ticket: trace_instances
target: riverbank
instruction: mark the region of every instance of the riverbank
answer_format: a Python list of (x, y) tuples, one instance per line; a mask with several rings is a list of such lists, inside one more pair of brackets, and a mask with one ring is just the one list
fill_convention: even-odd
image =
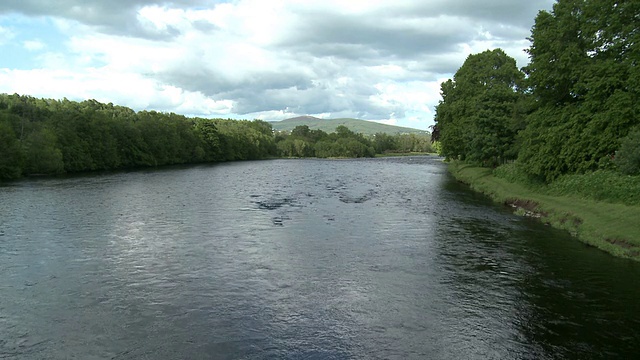
[(581, 241), (616, 256), (640, 261), (640, 207), (589, 200), (570, 196), (552, 196), (494, 176), (491, 169), (478, 167), (453, 161), (449, 166), (449, 171), (457, 180), (467, 184), (474, 190), (488, 195), (495, 201), (513, 207), (515, 212), (521, 215), (535, 217), (552, 226), (569, 231), (574, 236)]
[(411, 152), (405, 153), (393, 152), (389, 152), (387, 153), (380, 153), (375, 155), (376, 158), (389, 157), (403, 157), (418, 156), (437, 155), (436, 153), (422, 152)]

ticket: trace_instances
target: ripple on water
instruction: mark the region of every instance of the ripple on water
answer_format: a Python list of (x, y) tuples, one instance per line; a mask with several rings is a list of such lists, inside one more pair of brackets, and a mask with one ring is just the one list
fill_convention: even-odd
[(610, 357), (624, 358), (635, 353), (640, 332), (639, 303), (632, 290), (637, 288), (640, 271), (636, 265), (614, 260), (576, 244), (565, 234), (514, 216), (451, 180), (439, 158), (412, 157), (399, 159), (266, 161), (112, 174), (94, 177), (29, 181), (0, 188), (0, 357), (104, 359), (176, 358), (269, 359), (508, 358), (531, 359)]

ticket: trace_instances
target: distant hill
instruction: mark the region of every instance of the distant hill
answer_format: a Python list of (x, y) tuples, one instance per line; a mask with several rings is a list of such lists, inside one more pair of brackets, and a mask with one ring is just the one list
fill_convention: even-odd
[(327, 119), (322, 119), (310, 116), (301, 116), (299, 117), (291, 118), (280, 121), (271, 122), (273, 129), (280, 131), (291, 131), (297, 126), (302, 125), (306, 125), (313, 130), (319, 129), (325, 132), (330, 133), (335, 131), (336, 127), (343, 125), (352, 131), (357, 133), (361, 133), (365, 135), (372, 135), (376, 133), (386, 133), (391, 135), (395, 134), (410, 133), (423, 134), (428, 133), (427, 131), (411, 128), (390, 125), (369, 121), (349, 118)]

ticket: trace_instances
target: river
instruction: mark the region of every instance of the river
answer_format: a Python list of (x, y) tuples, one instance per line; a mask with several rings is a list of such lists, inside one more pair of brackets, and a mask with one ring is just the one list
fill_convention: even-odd
[(219, 164), (17, 181), (0, 186), (0, 358), (37, 359), (593, 359), (630, 358), (640, 352), (640, 264), (611, 257), (535, 220), (519, 217), (451, 179), (439, 158), (429, 156), (354, 160), (276, 160)]

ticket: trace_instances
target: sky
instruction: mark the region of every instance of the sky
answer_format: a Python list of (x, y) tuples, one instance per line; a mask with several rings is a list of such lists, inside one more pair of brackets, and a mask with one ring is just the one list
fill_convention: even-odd
[(453, 76), (468, 55), (499, 47), (516, 60), (519, 68), (527, 64), (530, 31), (539, 10), (551, 10), (554, 0), (239, 0), (228, 1), (208, 0), (1, 0), (0, 5), (0, 93), (29, 95), (37, 97), (82, 101), (88, 99), (130, 107), (135, 110), (153, 110), (209, 118), (259, 119), (274, 121), (304, 115), (326, 118), (349, 117), (426, 130), (433, 123), (434, 109), (440, 99), (440, 84)]

